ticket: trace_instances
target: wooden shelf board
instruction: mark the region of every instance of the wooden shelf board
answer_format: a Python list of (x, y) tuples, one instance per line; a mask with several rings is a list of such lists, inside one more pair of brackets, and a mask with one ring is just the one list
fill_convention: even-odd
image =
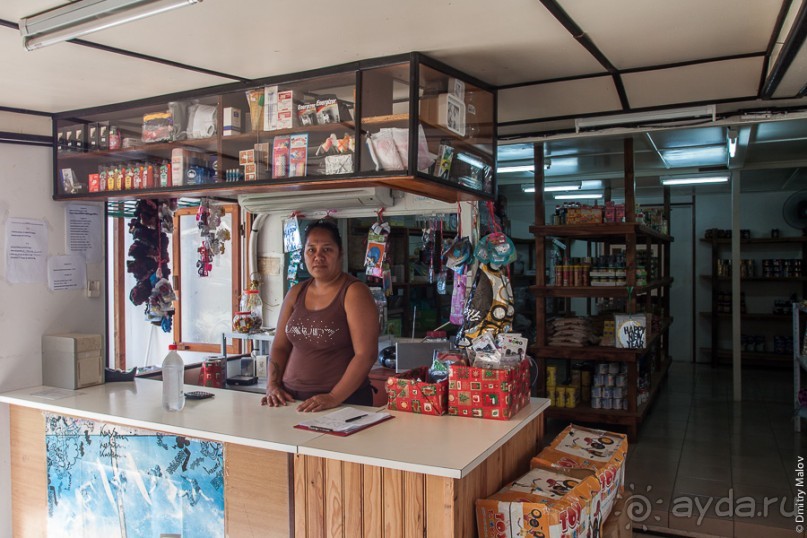
[[(789, 322), (792, 318), (792, 316), (788, 314), (781, 315), (758, 313), (747, 313), (745, 314), (741, 314), (741, 319), (752, 321), (785, 321)], [(732, 313), (715, 313), (703, 311), (704, 312), (700, 312), (700, 316), (704, 318), (711, 318), (713, 315), (720, 319), (732, 319)]]
[(106, 150), (82, 152), (64, 152), (58, 153), (59, 160), (92, 160), (113, 158), (114, 159), (141, 158), (143, 154), (156, 153), (167, 153), (176, 148), (210, 148), (210, 151), (216, 151), (218, 137), (211, 137), (202, 139), (192, 139), (170, 142), (144, 143), (140, 145), (116, 150)]
[[(740, 279), (741, 283), (746, 282), (803, 282), (807, 281), (807, 276), (803, 276), (799, 277), (748, 277)], [(731, 282), (731, 277), (712, 277), (712, 275), (704, 274), (699, 275), (702, 279), (711, 280), (713, 279), (719, 282)]]
[[(761, 361), (777, 363), (789, 363), (792, 359), (792, 354), (778, 354), (767, 352), (742, 352), (741, 355), (743, 361)], [(733, 355), (732, 350), (718, 349), (716, 353), (718, 359), (731, 359)], [(703, 347), (699, 349), (704, 353), (711, 354), (712, 349), (707, 347)]]
[[(793, 236), (791, 237), (767, 238), (762, 238), (740, 239), (741, 244), (798, 244), (807, 243), (807, 236)], [(732, 239), (730, 238), (700, 238), (700, 241), (706, 243), (710, 244), (731, 245)]]
[(52, 196), (54, 200), (80, 200), (103, 201), (128, 200), (135, 198), (168, 198), (213, 196), (220, 199), (235, 200), (241, 194), (297, 191), (303, 193), (307, 191), (355, 187), (387, 187), (425, 196), (445, 202), (471, 201), (486, 200), (487, 195), (457, 186), (444, 185), (418, 176), (405, 176), (375, 175), (359, 176), (349, 174), (345, 175), (313, 176), (291, 178), (295, 181), (264, 180), (244, 182), (221, 182), (198, 185), (185, 185), (168, 188), (93, 192), (74, 194), (61, 194)]
[(376, 116), (364, 117), (361, 120), (362, 125), (371, 125), (403, 122), (407, 122), (409, 118), (408, 112), (403, 114), (396, 114)]
[(642, 237), (649, 237), (662, 242), (669, 242), (674, 241), (672, 237), (640, 224), (632, 223), (598, 223), (594, 224), (539, 225), (530, 226), (530, 231), (537, 236), (548, 236), (564, 238), (587, 239), (593, 241), (602, 241), (612, 239), (616, 236), (622, 236), (632, 234)]
[(547, 359), (570, 360), (578, 361), (583, 360), (592, 360), (608, 362), (633, 362), (653, 348), (658, 338), (668, 330), (672, 323), (672, 318), (667, 318), (660, 324), (658, 333), (649, 336), (647, 347), (640, 349), (626, 349), (607, 346), (586, 346), (582, 347), (560, 346), (541, 346), (535, 345), (531, 347), (531, 351), (535, 357)]
[[(627, 286), (596, 286), (582, 287), (560, 286), (530, 286), (529, 289), (536, 297), (563, 297), (574, 298), (597, 297), (626, 297), (630, 294)], [(641, 295), (663, 287), (671, 285), (673, 279), (670, 277), (651, 282), (647, 286), (635, 287), (633, 291), (634, 295)]]

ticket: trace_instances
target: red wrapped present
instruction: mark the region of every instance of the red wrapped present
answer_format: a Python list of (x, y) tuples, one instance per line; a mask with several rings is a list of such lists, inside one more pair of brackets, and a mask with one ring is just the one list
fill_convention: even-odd
[(491, 369), (454, 365), (449, 365), (448, 410), (449, 415), (506, 420), (513, 416), (528, 403), (530, 395), (530, 375), (529, 360), (524, 358), (515, 369)]
[(433, 383), (422, 381), (428, 379), (428, 367), (424, 366), (407, 371), (388, 378), (385, 386), (388, 397), (387, 408), (391, 410), (406, 411), (420, 414), (437, 415), (442, 415), (446, 413), (448, 396), (448, 380)]

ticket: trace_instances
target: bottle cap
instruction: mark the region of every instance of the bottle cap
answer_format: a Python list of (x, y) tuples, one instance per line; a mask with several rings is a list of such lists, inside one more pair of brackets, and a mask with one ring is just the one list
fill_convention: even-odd
[(171, 350), (177, 350), (177, 345), (175, 344), (169, 344), (168, 349)]

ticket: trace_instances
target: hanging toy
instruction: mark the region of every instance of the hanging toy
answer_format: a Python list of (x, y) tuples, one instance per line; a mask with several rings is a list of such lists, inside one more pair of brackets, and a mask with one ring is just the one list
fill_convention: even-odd
[(199, 259), (196, 264), (199, 276), (204, 277), (209, 276), (209, 273), (212, 268), (212, 253), (206, 242), (203, 241), (201, 246), (197, 250), (199, 254)]
[(176, 208), (176, 200), (139, 200), (136, 205), (133, 219), (129, 223), (129, 230), (133, 238), (133, 242), (128, 252), (127, 271), (132, 274), (137, 281), (129, 295), (130, 301), (136, 305), (146, 304), (145, 317), (148, 322), (160, 326), (166, 333), (171, 331), (174, 308), (173, 303), (176, 297), (168, 279), (170, 275), (168, 248), (168, 235), (162, 230), (173, 231), (173, 213)]
[(214, 256), (225, 254), (225, 242), (231, 239), (231, 235), (224, 222), (225, 211), (221, 206), (211, 205), (210, 199), (202, 199), (198, 208), (196, 218), (202, 241), (202, 246), (197, 249), (199, 256), (197, 263), (199, 277), (207, 277), (212, 269), (212, 263)]
[(384, 264), (386, 260), (387, 242), (391, 229), (389, 223), (383, 221), (383, 208), (377, 212), (377, 220), (369, 229), (367, 239), (367, 245), (365, 257), (366, 276), (376, 279), (384, 279)]

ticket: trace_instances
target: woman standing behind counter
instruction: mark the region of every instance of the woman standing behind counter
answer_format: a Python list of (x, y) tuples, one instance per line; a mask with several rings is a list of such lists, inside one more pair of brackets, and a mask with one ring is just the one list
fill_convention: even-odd
[(341, 237), (335, 223), (320, 219), (307, 227), (304, 248), (305, 265), (312, 278), (294, 286), (285, 297), (278, 320), (278, 330), (272, 345), (266, 394), (261, 401), (262, 405), (280, 406), (296, 400), (302, 400), (297, 410), (308, 412), (326, 410), (344, 403), (356, 405), (372, 405), (372, 394), (368, 374), (376, 359), (379, 330), (376, 305), (367, 286), (341, 269), (343, 254)]

